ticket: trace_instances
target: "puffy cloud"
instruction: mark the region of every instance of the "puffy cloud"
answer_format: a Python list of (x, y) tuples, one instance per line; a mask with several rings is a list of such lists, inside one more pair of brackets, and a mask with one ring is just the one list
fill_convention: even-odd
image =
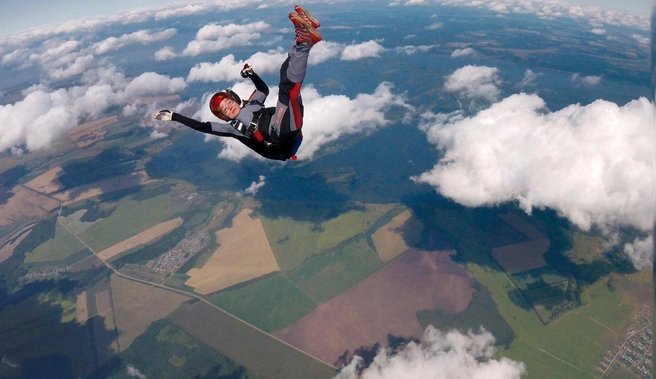
[[(380, 349), (370, 366), (362, 369), (362, 359), (357, 356), (351, 364), (341, 370), (336, 379), (413, 379), (436, 378), (467, 379), (472, 378), (505, 379), (519, 379), (526, 371), (524, 364), (510, 360), (506, 358), (494, 359), (494, 337), (488, 332), (483, 329), (478, 333), (469, 332), (465, 335), (457, 331), (442, 332), (430, 326), (426, 330), (422, 339), (419, 343), (411, 342), (399, 350)], [(359, 369), (363, 371), (357, 375)]]
[(265, 184), (265, 176), (261, 175), (260, 175), (258, 179), (260, 181), (256, 182), (252, 182), (250, 186), (246, 189), (237, 193), (241, 196), (249, 195), (254, 197), (261, 187), (262, 188)]
[(304, 89), (303, 96), (305, 112), (303, 132), (304, 140), (298, 155), (300, 160), (310, 158), (325, 144), (339, 139), (349, 134), (366, 133), (385, 126), (391, 122), (385, 118), (385, 111), (394, 106), (403, 108), (407, 111), (413, 111), (412, 107), (406, 103), (405, 95), (400, 95), (393, 93), (393, 84), (383, 81), (372, 94), (359, 94), (353, 99), (340, 95), (333, 95), (322, 97), (314, 87), (309, 86)]
[(475, 49), (470, 48), (466, 48), (464, 49), (457, 49), (452, 52), (451, 57), (452, 58), (457, 58), (467, 56), (475, 55), (476, 53)]
[(95, 61), (94, 57), (90, 55), (82, 56), (75, 59), (76, 60), (66, 68), (61, 68), (53, 69), (49, 71), (49, 75), (52, 79), (56, 80), (60, 80), (84, 73), (86, 71), (93, 65)]
[(127, 365), (126, 367), (127, 371), (127, 375), (132, 377), (136, 377), (140, 379), (146, 379), (146, 375), (142, 374), (138, 369), (131, 365)]
[[(427, 132), (429, 141), (436, 145), (443, 155), (434, 168), (413, 179), (434, 186), (439, 193), (467, 206), (483, 206), (515, 201), (528, 213), (534, 208), (552, 208), (582, 229), (587, 230), (596, 225), (608, 234), (623, 227), (633, 227), (646, 232), (651, 229), (654, 216), (652, 172), (653, 172), (654, 112), (652, 104), (644, 97), (621, 106), (600, 99), (586, 106), (575, 104), (554, 112), (547, 111), (544, 100), (536, 95), (518, 94), (509, 97), (471, 117), (464, 117), (463, 113), (447, 114), (424, 114), (421, 128)], [(634, 244), (633, 253), (642, 256), (644, 244)]]
[(241, 80), (240, 72), (246, 62), (253, 66), (254, 70), (260, 74), (276, 72), (287, 57), (287, 53), (281, 49), (269, 51), (265, 53), (259, 52), (244, 60), (237, 61), (232, 54), (225, 56), (217, 63), (211, 63), (205, 62), (198, 64), (190, 70), (187, 80), (190, 82), (200, 81), (207, 82), (215, 82)]
[(624, 248), (625, 253), (629, 256), (634, 263), (635, 267), (640, 270), (649, 269), (653, 268), (653, 234), (643, 239), (637, 238), (632, 242), (625, 245)]
[(132, 44), (139, 43), (146, 45), (151, 43), (165, 41), (177, 34), (177, 30), (173, 28), (158, 32), (153, 32), (146, 30), (142, 30), (128, 34), (125, 34), (119, 37), (110, 37), (93, 45), (92, 48), (95, 54), (104, 54), (111, 51), (115, 51), (127, 45)]
[(172, 47), (168, 46), (157, 51), (154, 55), (154, 57), (156, 61), (160, 61), (172, 59), (177, 57), (177, 55)]
[(602, 76), (586, 76), (582, 77), (577, 73), (576, 73), (572, 75), (572, 81), (577, 83), (579, 82), (585, 85), (586, 86), (593, 86), (597, 85), (601, 82)]
[(309, 65), (315, 65), (327, 61), (336, 57), (344, 50), (345, 46), (339, 43), (328, 41), (322, 41), (322, 42), (312, 47), (308, 62)]
[(183, 78), (172, 78), (152, 72), (147, 72), (142, 74), (130, 82), (125, 89), (125, 95), (130, 98), (134, 98), (142, 96), (158, 94), (170, 94), (180, 92), (186, 88), (186, 84)]
[(379, 57), (382, 52), (386, 49), (376, 41), (371, 40), (369, 41), (358, 44), (346, 46), (342, 52), (341, 59), (348, 61), (357, 60), (365, 58), (370, 58)]
[(602, 28), (595, 28), (591, 30), (591, 33), (595, 34), (600, 35), (606, 34), (606, 30)]
[(532, 71), (533, 70), (527, 69), (525, 72), (524, 76), (521, 81), (518, 85), (520, 89), (524, 90), (526, 88), (534, 85), (535, 81), (541, 74), (537, 74)]
[(649, 45), (650, 41), (651, 40), (647, 37), (642, 36), (637, 34), (632, 34), (632, 38), (638, 42), (639, 43), (645, 45)]
[(175, 93), (185, 88), (185, 84), (183, 78), (171, 78), (154, 73), (145, 73), (130, 81), (112, 67), (85, 72), (80, 80), (83, 85), (52, 91), (42, 84), (30, 88), (23, 92), (25, 97), (16, 103), (0, 106), (0, 118), (6, 121), (6, 126), (0, 129), (0, 151), (25, 148), (30, 151), (48, 148), (52, 142), (69, 130), (75, 128), (80, 121), (98, 118), (111, 106), (122, 105), (139, 96)]
[(408, 55), (412, 55), (418, 52), (422, 52), (425, 53), (433, 49), (438, 47), (440, 45), (421, 45), (417, 46), (411, 45), (406, 45), (408, 46), (399, 47), (395, 48), (395, 51), (404, 53)]
[(426, 30), (435, 30), (439, 29), (443, 27), (443, 23), (441, 22), (437, 22), (425, 27)]
[(457, 70), (446, 78), (444, 88), (446, 91), (454, 93), (463, 99), (472, 101), (472, 108), (478, 99), (482, 99), (491, 102), (495, 102), (500, 95), (500, 91), (497, 85), (501, 84), (498, 75), (498, 69), (485, 66), (478, 66), (468, 65)]
[(252, 44), (252, 42), (261, 39), (260, 32), (269, 30), (271, 26), (264, 22), (260, 21), (242, 25), (233, 24), (223, 25), (219, 25), (214, 23), (203, 26), (197, 33), (195, 39), (187, 44), (186, 48), (179, 54), (175, 53), (173, 49), (169, 47), (158, 51), (155, 56), (157, 60), (165, 60), (174, 58), (180, 56), (196, 56), (207, 53), (215, 52), (237, 46), (243, 46)]

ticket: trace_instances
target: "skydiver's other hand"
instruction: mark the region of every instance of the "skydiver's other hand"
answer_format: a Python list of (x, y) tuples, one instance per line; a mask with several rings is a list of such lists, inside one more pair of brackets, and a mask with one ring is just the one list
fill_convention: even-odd
[(169, 110), (160, 110), (154, 115), (154, 119), (162, 121), (171, 121), (172, 119), (172, 112)]
[(247, 63), (246, 63), (240, 73), (240, 74), (243, 78), (247, 78), (253, 75), (254, 73), (252, 66)]

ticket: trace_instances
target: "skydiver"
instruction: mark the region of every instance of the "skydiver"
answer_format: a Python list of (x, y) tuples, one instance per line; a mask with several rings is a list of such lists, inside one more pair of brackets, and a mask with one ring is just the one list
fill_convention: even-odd
[(289, 17), (295, 28), (295, 38), (287, 57), (280, 69), (280, 80), (277, 106), (269, 108), (263, 106), (270, 89), (247, 62), (240, 73), (243, 78), (250, 78), (256, 88), (247, 101), (242, 101), (239, 96), (230, 89), (214, 94), (209, 103), (210, 110), (216, 117), (230, 123), (201, 122), (167, 110), (161, 110), (154, 115), (155, 119), (163, 121), (176, 121), (201, 132), (226, 137), (234, 138), (265, 158), (284, 161), (288, 159), (295, 160), (297, 151), (303, 139), (301, 128), (303, 124), (303, 107), (300, 90), (303, 81), (305, 77), (309, 52), (313, 46), (322, 40), (322, 35), (316, 30), (320, 25), (316, 18), (301, 6), (295, 6), (295, 12), (290, 12)]

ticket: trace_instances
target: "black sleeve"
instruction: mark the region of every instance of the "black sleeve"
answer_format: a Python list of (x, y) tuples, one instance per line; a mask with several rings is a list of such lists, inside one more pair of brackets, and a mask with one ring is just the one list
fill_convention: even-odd
[(269, 89), (265, 82), (255, 73), (253, 73), (253, 74), (249, 76), (255, 86), (257, 90), (263, 93), (264, 93), (267, 97), (269, 93)]
[(212, 131), (210, 122), (201, 122), (181, 115), (174, 112), (172, 114), (172, 120), (183, 124), (193, 129), (200, 131), (204, 133), (209, 133)]

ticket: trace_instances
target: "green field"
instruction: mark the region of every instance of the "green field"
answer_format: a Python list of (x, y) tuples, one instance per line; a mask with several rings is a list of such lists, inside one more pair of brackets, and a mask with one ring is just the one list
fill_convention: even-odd
[(384, 266), (377, 254), (369, 247), (364, 238), (359, 241), (355, 241), (326, 253), (309, 258), (302, 266), (297, 269), (285, 274), (295, 285), (318, 302), (322, 303), (331, 299)]
[(284, 328), (301, 318), (316, 308), (317, 304), (311, 297), (300, 290), (286, 277), (279, 273), (255, 281), (249, 284), (241, 285), (209, 296), (209, 300), (214, 304), (241, 319), (267, 332), (273, 332)]
[(182, 328), (188, 333), (201, 340), (220, 353), (227, 356), (238, 364), (264, 378), (271, 379), (286, 379), (293, 378), (332, 379), (338, 374), (334, 368), (315, 359), (278, 340), (267, 334), (248, 326), (231, 316), (214, 308), (206, 303), (198, 301), (193, 303), (187, 303), (170, 314), (167, 318)]
[[(23, 370), (23, 374), (27, 374), (28, 369), (33, 373), (39, 373), (39, 370), (47, 370), (55, 376), (66, 377), (74, 377), (88, 375), (93, 369), (93, 355), (95, 350), (88, 327), (71, 321), (75, 298), (71, 289), (62, 290), (59, 286), (55, 286), (27, 298), (16, 304), (5, 306), (0, 312), (0, 339), (3, 351), (12, 353), (12, 361), (19, 364)], [(52, 372), (53, 367), (48, 368), (48, 364), (54, 356), (59, 356), (59, 360), (64, 362), (63, 366), (72, 372)], [(0, 369), (0, 375), (11, 374), (6, 366)], [(57, 368), (62, 369), (62, 365)]]
[(274, 219), (262, 218), (262, 223), (274, 254), (281, 270), (285, 271), (293, 269), (301, 265), (307, 258), (334, 247), (346, 240), (366, 231), (372, 228), (379, 219), (394, 209), (394, 205), (366, 205), (360, 210), (352, 210), (320, 224), (296, 221), (290, 218), (280, 218)]
[(256, 378), (253, 374), (249, 374), (244, 368), (237, 365), (226, 357), (218, 353), (203, 342), (186, 332), (175, 324), (165, 319), (161, 319), (152, 323), (148, 328), (145, 333), (135, 339), (131, 346), (121, 354), (123, 364), (108, 377), (113, 379), (124, 378), (132, 378), (136, 375), (129, 375), (126, 366), (130, 365), (147, 377), (167, 379), (203, 377), (217, 377), (223, 376), (237, 379)]
[(521, 272), (510, 275), (511, 278), (520, 291), (525, 291), (529, 289), (535, 289), (543, 286), (547, 286), (559, 283), (566, 282), (567, 278), (565, 277), (556, 270), (550, 266), (546, 266), (539, 268)]
[(511, 344), (515, 338), (515, 333), (507, 322), (500, 314), (488, 289), (475, 282), (474, 287), (476, 290), (473, 294), (473, 298), (467, 309), (461, 312), (453, 314), (448, 314), (440, 310), (424, 310), (417, 312), (417, 318), (424, 330), (429, 324), (440, 330), (446, 330), (457, 329), (464, 333), (470, 330), (477, 332), (481, 326), (494, 335), (496, 340), (495, 345), (507, 346)]
[(64, 227), (61, 224), (57, 223), (55, 227), (55, 234), (53, 238), (46, 241), (31, 252), (26, 254), (25, 263), (60, 261), (63, 260), (77, 252), (86, 249), (84, 245)]
[[(633, 306), (622, 300), (619, 291), (611, 292), (603, 282), (584, 291), (582, 297), (585, 305), (567, 313), (545, 327), (530, 307), (519, 299), (509, 296), (514, 287), (506, 275), (493, 265), (485, 248), (471, 241), (464, 241), (459, 246), (458, 251), (470, 261), (464, 265), (482, 284), (489, 288), (500, 312), (515, 331), (516, 339), (508, 350), (498, 351), (500, 355), (526, 364), (530, 379), (538, 378), (575, 377), (597, 376), (594, 366), (612, 344), (620, 327), (629, 321)], [(601, 323), (609, 327), (612, 331), (600, 324)]]
[(95, 252), (99, 252), (111, 246), (143, 231), (159, 223), (170, 219), (180, 208), (164, 194), (141, 201), (136, 201), (130, 197), (122, 199), (115, 210), (109, 217), (99, 220), (81, 234), (80, 238), (92, 248)]

